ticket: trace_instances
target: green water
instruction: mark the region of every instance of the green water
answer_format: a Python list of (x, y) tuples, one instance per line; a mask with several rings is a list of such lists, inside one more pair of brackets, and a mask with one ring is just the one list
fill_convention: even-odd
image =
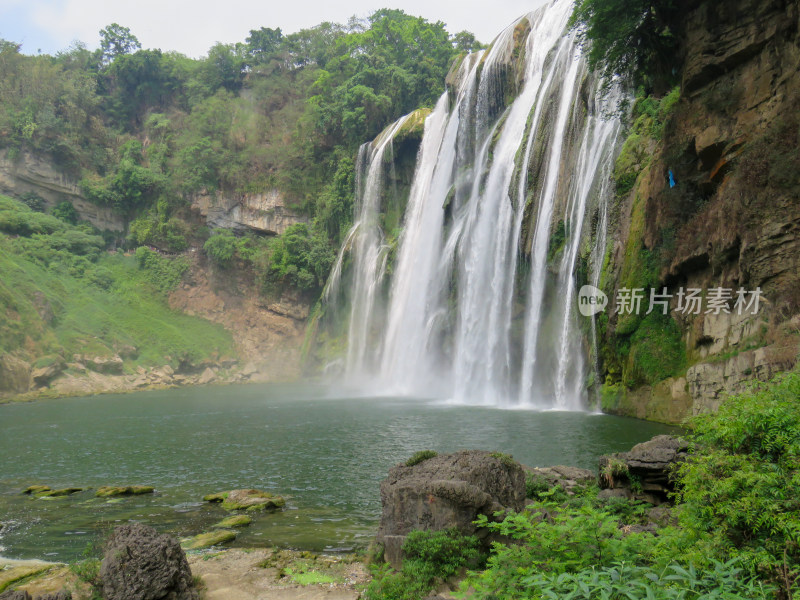
[[(258, 488), (285, 495), (288, 507), (283, 512), (257, 517), (251, 526), (241, 531), (236, 543), (243, 546), (280, 546), (319, 550), (344, 550), (366, 544), (375, 531), (380, 512), (379, 483), (389, 468), (422, 448), (446, 452), (465, 448), (503, 451), (530, 466), (565, 464), (594, 469), (599, 454), (622, 450), (671, 428), (641, 421), (587, 413), (511, 411), (482, 407), (451, 406), (433, 401), (352, 396), (302, 384), (197, 388), (0, 405), (0, 541), (0, 555), (16, 558), (73, 559), (115, 524), (135, 518), (180, 537), (197, 534), (225, 516), (223, 509), (200, 501), (204, 494), (235, 488)], [(95, 499), (92, 490), (57, 500), (32, 499), (19, 491), (36, 482), (53, 488), (137, 484), (156, 486), (157, 494), (110, 501)]]

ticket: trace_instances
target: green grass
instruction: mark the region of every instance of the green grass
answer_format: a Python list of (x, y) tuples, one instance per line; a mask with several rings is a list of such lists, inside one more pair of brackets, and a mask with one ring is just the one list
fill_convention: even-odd
[[(13, 238), (0, 232), (0, 313), (6, 316), (0, 322), (0, 352), (14, 353), (33, 361), (47, 356), (51, 362), (59, 356), (71, 361), (73, 354), (113, 355), (119, 346), (132, 345), (140, 349), (137, 361), (127, 365), (176, 363), (182, 360), (201, 360), (216, 354), (223, 356), (232, 354), (232, 338), (221, 326), (169, 309), (164, 292), (153, 284), (151, 274), (139, 267), (134, 257), (102, 252), (79, 254), (53, 248), (49, 235)], [(0, 206), (9, 212), (24, 213), (28, 208), (0, 196)]]

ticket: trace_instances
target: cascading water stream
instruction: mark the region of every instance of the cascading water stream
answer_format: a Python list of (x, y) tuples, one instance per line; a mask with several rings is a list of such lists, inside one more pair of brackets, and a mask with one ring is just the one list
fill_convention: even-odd
[(372, 142), (363, 144), (359, 150), (356, 168), (356, 203), (357, 219), (346, 237), (346, 241), (339, 253), (325, 292), (326, 298), (334, 298), (338, 292), (345, 254), (349, 251), (353, 258), (353, 285), (350, 296), (351, 308), (349, 323), (348, 348), (346, 367), (348, 374), (355, 377), (365, 374), (372, 366), (367, 359), (370, 345), (370, 335), (374, 325), (377, 295), (385, 274), (387, 251), (379, 221), (380, 213), (380, 200), (383, 194), (384, 158), (396, 134), (408, 119), (407, 115), (397, 121)]
[[(569, 232), (569, 243), (563, 255), (559, 271), (557, 296), (563, 298), (558, 349), (558, 359), (556, 375), (555, 402), (558, 407), (580, 408), (571, 403), (581, 395), (583, 368), (582, 353), (571, 354), (571, 350), (580, 345), (580, 333), (575, 326), (577, 318), (574, 308), (577, 281), (574, 272), (576, 268), (588, 200), (593, 188), (597, 185), (599, 197), (607, 197), (613, 163), (613, 148), (617, 142), (620, 126), (618, 119), (603, 119), (590, 115), (581, 144), (567, 211), (564, 217), (565, 226)], [(601, 232), (596, 235), (593, 253), (599, 248), (605, 249), (605, 222)], [(595, 106), (607, 107), (609, 101), (616, 103), (616, 97), (606, 98), (599, 94), (594, 98)], [(593, 265), (592, 273), (599, 277), (601, 265)], [(604, 214), (608, 206), (603, 202), (601, 210)]]
[[(526, 407), (578, 409), (584, 405), (584, 350), (574, 304), (578, 261), (589, 261), (594, 282), (605, 248), (606, 194), (619, 131), (619, 121), (604, 114), (614, 109), (616, 94), (601, 92), (601, 82), (588, 73), (576, 32), (567, 31), (572, 1), (557, 0), (527, 16), (504, 31), (487, 51), (465, 57), (450, 87), (427, 118), (393, 269), (384, 326), (375, 317), (386, 268), (386, 254), (379, 222), (383, 156), (405, 117), (359, 154), (360, 181), (356, 222), (340, 252), (326, 293), (336, 295), (346, 251), (353, 255), (347, 372), (370, 374), (382, 393), (444, 397), (463, 402)], [(558, 260), (554, 258), (552, 232), (557, 222), (565, 234)]]

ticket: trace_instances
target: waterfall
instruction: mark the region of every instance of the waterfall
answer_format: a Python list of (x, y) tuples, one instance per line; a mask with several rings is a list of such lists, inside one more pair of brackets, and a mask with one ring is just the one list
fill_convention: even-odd
[(555, 0), (504, 29), (488, 50), (467, 56), (426, 121), (389, 286), (386, 311), (376, 318), (380, 294), (386, 283), (386, 254), (378, 221), (383, 156), (402, 119), (360, 153), (356, 222), (342, 247), (327, 292), (339, 285), (344, 252), (352, 253), (351, 315), (348, 340), (347, 371), (350, 375), (368, 374), (382, 393), (444, 397), (454, 401), (504, 406), (574, 409), (585, 407), (586, 354), (583, 340), (594, 324), (582, 329), (575, 306), (577, 272), (582, 265), (595, 284), (604, 255), (609, 180), (619, 133), (619, 121), (612, 117), (619, 95), (602, 89), (602, 82), (588, 71), (576, 32), (567, 30), (573, 1)]
[(406, 115), (383, 131), (373, 142), (364, 144), (360, 147), (356, 164), (356, 218), (337, 257), (325, 291), (325, 297), (329, 302), (338, 295), (344, 260), (348, 252), (352, 257), (353, 284), (350, 296), (351, 308), (350, 312), (346, 366), (347, 372), (353, 377), (366, 374), (372, 366), (370, 348), (371, 334), (379, 320), (378, 310), (379, 292), (385, 274), (387, 254), (383, 233), (380, 226), (380, 207), (383, 188), (385, 163), (394, 164), (390, 156), (388, 162), (385, 155), (391, 151), (393, 139), (407, 119)]

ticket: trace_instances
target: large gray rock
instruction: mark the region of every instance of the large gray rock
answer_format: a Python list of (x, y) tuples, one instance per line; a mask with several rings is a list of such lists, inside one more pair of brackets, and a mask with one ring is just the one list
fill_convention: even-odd
[(32, 598), (26, 590), (9, 590), (0, 594), (0, 600), (68, 600), (71, 598), (71, 594), (63, 590), (42, 595)]
[(99, 373), (113, 375), (123, 374), (124, 365), (123, 360), (117, 355), (110, 357), (99, 356), (93, 357), (84, 357), (82, 361), (88, 368)]
[(407, 534), (413, 530), (439, 530), (455, 528), (465, 534), (475, 534), (484, 540), (489, 532), (477, 531), (473, 521), (481, 514), (492, 517), (495, 512), (509, 510), (523, 510), (525, 497), (525, 476), (522, 467), (509, 457), (482, 451), (462, 451), (451, 454), (436, 456), (410, 467), (403, 464), (393, 467), (380, 487), (382, 507), (382, 514), (377, 540), (384, 545), (384, 559), (397, 568), (402, 561), (401, 548)]
[(35, 386), (40, 387), (46, 386), (63, 371), (64, 365), (59, 362), (55, 362), (43, 367), (33, 369), (31, 373), (31, 378)]
[(107, 544), (104, 557), (101, 566), (100, 575), (103, 585), (103, 596), (105, 600), (197, 600), (197, 594), (192, 588), (192, 576), (186, 557), (177, 540), (167, 535), (158, 534), (153, 528), (139, 523), (132, 523), (115, 528)]
[(30, 383), (31, 365), (28, 363), (9, 354), (0, 355), (0, 392), (23, 393), (29, 391)]
[(0, 594), (0, 600), (31, 600), (31, 597), (27, 591), (21, 590), (8, 590)]
[(642, 500), (658, 505), (668, 501), (670, 493), (674, 490), (673, 473), (676, 466), (685, 460), (688, 454), (688, 442), (681, 438), (668, 435), (659, 435), (648, 441), (635, 446), (628, 452), (618, 453), (601, 457), (599, 463), (599, 477), (600, 487), (604, 489), (603, 496), (625, 496)]

